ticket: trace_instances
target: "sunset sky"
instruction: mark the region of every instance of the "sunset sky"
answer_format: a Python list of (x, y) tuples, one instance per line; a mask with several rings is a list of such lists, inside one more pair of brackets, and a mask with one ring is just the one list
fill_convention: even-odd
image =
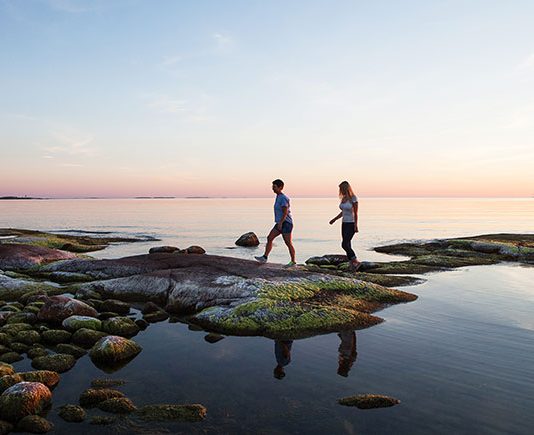
[(102, 196), (268, 196), (273, 178), (284, 178), (287, 192), (294, 196), (335, 196), (338, 182), (348, 179), (362, 196), (534, 196), (534, 2), (530, 0), (312, 1), (258, 1), (0, 0), (0, 194), (59, 197)]

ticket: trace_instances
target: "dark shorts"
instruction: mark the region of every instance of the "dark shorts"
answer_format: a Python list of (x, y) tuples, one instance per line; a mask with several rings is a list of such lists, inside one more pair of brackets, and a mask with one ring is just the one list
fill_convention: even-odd
[[(292, 232), (293, 228), (293, 223), (292, 223), (285, 221), (282, 224), (282, 228), (281, 233), (284, 234), (289, 234)], [(275, 230), (279, 231), (278, 228), (278, 224), (276, 223), (273, 228)]]

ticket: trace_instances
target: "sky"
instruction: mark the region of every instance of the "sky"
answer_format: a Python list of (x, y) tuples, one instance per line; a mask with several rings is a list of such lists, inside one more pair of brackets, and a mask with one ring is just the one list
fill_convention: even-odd
[(198, 196), (270, 196), (271, 180), (282, 177), (291, 196), (336, 196), (338, 183), (348, 179), (359, 196), (494, 196), (534, 197), (534, 3), (530, 0), (409, 0), (405, 1), (283, 0), (181, 0), (0, 0), (0, 195), (61, 197)]

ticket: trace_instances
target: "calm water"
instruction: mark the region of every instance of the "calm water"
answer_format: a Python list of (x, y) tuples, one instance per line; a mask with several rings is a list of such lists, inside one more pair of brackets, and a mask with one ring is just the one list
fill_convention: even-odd
[[(534, 267), (505, 264), (471, 267), (424, 276), (428, 281), (422, 285), (403, 288), (420, 296), (416, 302), (391, 307), (378, 314), (387, 322), (356, 333), (356, 359), (339, 372), (341, 338), (335, 333), (292, 342), (291, 361), (285, 368), (285, 377), (279, 380), (272, 375), (277, 363), (272, 339), (227, 337), (214, 345), (204, 341), (205, 332), (192, 332), (183, 324), (166, 322), (153, 325), (134, 338), (143, 346), (143, 353), (113, 376), (128, 381), (123, 389), (136, 404), (171, 402), (203, 403), (208, 409), (208, 417), (203, 423), (150, 425), (139, 428), (147, 433), (399, 433), (403, 434), (454, 433), (533, 433), (534, 422)], [(264, 235), (271, 225), (271, 199), (229, 200), (106, 200), (0, 202), (0, 227), (20, 227), (52, 230), (75, 229), (153, 235), (163, 239), (162, 243), (183, 247), (198, 243), (211, 253), (248, 257), (256, 250), (227, 249), (240, 234), (251, 230)], [(366, 250), (375, 245), (392, 241), (499, 232), (534, 232), (534, 200), (485, 199), (361, 199), (360, 232), (355, 245), (362, 259), (386, 258)], [(330, 227), (327, 222), (337, 211), (335, 199), (294, 199), (295, 239), (299, 260), (327, 252), (339, 252), (338, 227)], [(54, 407), (76, 400), (94, 377), (107, 377), (84, 356), (54, 390)], [(394, 408), (364, 411), (337, 405), (337, 398), (360, 393), (390, 394), (403, 402)], [(114, 433), (117, 429), (65, 424), (52, 411), (49, 417), (56, 425), (56, 433)], [(98, 254), (102, 257), (143, 253), (154, 243), (115, 246)], [(276, 261), (287, 261), (284, 247), (278, 244), (272, 258)], [(21, 361), (17, 368), (29, 367), (27, 361)], [(131, 427), (118, 432), (131, 433)], [(347, 362), (347, 351), (341, 353)]]

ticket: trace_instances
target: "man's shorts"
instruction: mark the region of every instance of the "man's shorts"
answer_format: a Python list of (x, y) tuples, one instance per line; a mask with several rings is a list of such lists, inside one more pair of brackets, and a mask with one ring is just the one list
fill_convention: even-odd
[[(293, 223), (292, 223), (285, 221), (282, 224), (282, 228), (281, 233), (284, 234), (289, 234), (292, 232), (293, 228)], [(273, 228), (274, 230), (281, 231), (279, 230), (278, 229), (278, 224), (276, 223)]]

